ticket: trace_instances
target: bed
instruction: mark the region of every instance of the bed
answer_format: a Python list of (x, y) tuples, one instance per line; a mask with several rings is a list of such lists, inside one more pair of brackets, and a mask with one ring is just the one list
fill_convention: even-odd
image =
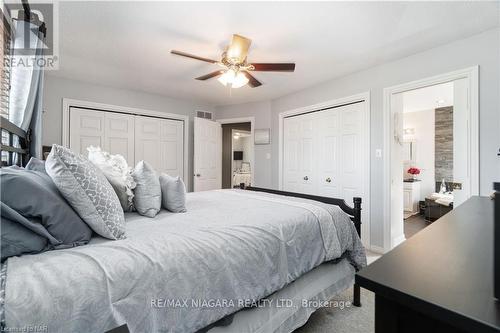
[[(131, 332), (289, 332), (305, 323), (310, 314), (319, 306), (315, 301), (327, 300), (352, 285), (355, 271), (366, 264), (366, 257), (359, 237), (360, 227), (361, 199), (354, 198), (354, 207), (348, 206), (343, 200), (250, 187), (246, 190), (223, 190), (189, 193), (187, 199), (188, 213), (180, 214), (163, 211), (152, 220), (131, 212), (126, 214), (127, 239), (114, 241), (95, 236), (88, 245), (67, 249), (9, 258), (2, 267), (2, 312), (6, 327), (42, 326), (51, 332), (103, 332), (125, 324)], [(355, 286), (353, 303), (359, 306), (359, 288)], [(279, 306), (278, 301), (288, 302)]]

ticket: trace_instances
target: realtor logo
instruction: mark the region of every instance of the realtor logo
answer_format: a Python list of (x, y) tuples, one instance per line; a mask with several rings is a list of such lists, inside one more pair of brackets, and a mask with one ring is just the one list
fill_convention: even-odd
[(18, 67), (33, 68), (49, 70), (54, 70), (58, 69), (58, 10), (57, 2), (53, 3), (30, 1), (28, 14), (24, 6), (18, 2), (4, 4), (10, 18), (11, 43), (10, 47), (11, 51), (9, 59), (11, 67)]

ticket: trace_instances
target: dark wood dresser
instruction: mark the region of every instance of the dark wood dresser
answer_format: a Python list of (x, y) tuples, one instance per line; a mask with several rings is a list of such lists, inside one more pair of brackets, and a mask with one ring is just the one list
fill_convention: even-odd
[(500, 332), (500, 302), (493, 297), (494, 276), (493, 271), (493, 259), (494, 201), (486, 197), (473, 197), (437, 221), (356, 274), (356, 282), (362, 287), (375, 292), (375, 333), (410, 332)]

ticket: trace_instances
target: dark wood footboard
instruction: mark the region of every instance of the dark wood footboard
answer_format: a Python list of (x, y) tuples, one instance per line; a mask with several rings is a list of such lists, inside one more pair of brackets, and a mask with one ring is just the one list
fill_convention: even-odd
[[(354, 224), (359, 237), (361, 237), (361, 207), (362, 199), (359, 197), (354, 197), (353, 202), (354, 206), (352, 207), (350, 206), (342, 199), (327, 197), (312, 195), (301, 193), (283, 191), (271, 189), (255, 187), (246, 187), (246, 190), (262, 192), (287, 196), (302, 198), (317, 201), (322, 203), (335, 205), (340, 207), (343, 211), (349, 215), (351, 219)], [(360, 297), (360, 289), (359, 285), (355, 284), (354, 286), (353, 305), (359, 307), (361, 306)]]

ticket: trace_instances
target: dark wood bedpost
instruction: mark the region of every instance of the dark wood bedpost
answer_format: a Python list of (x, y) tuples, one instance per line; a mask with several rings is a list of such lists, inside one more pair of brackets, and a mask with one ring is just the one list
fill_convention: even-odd
[[(355, 197), (353, 198), (354, 206), (354, 217), (353, 221), (357, 232), (360, 238), (361, 236), (361, 207), (362, 199), (359, 197)], [(360, 286), (356, 283), (355, 282), (353, 289), (353, 305), (359, 307), (361, 307), (360, 295)]]

